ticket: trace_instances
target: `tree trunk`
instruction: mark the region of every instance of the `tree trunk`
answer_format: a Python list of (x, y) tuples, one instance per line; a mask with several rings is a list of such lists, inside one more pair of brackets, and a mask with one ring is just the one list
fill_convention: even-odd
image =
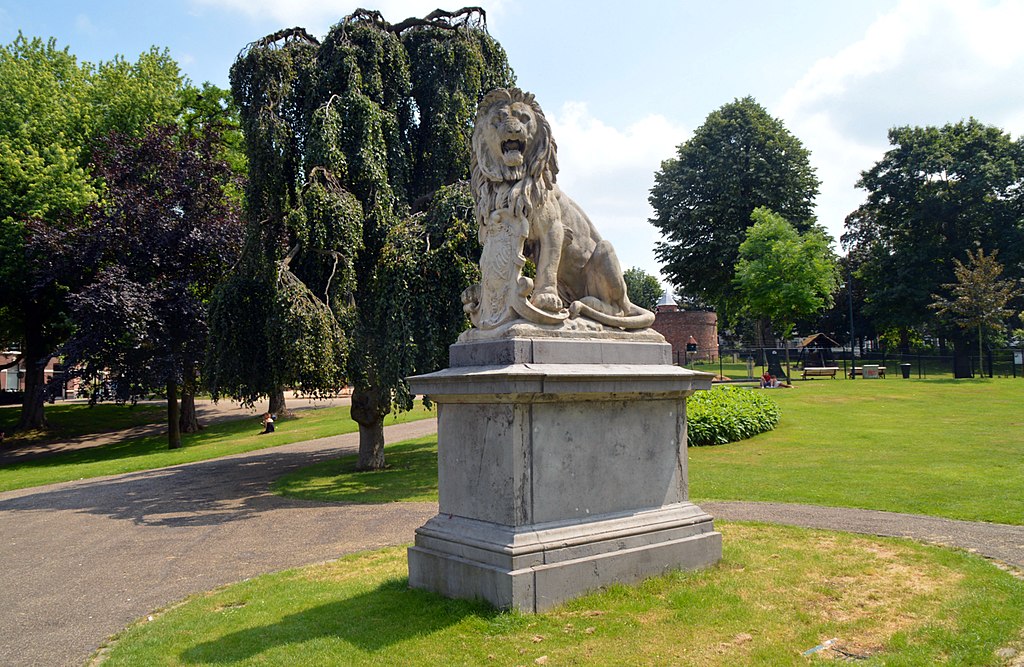
[(194, 389), (185, 384), (182, 389), (179, 419), (179, 428), (182, 433), (195, 433), (204, 427), (199, 423), (195, 407), (195, 398)]
[(169, 449), (177, 449), (182, 447), (179, 417), (180, 419), (177, 392), (178, 388), (175, 380), (170, 380), (167, 385), (168, 425), (168, 435)]
[(359, 449), (356, 470), (361, 471), (381, 470), (385, 468), (383, 422), (390, 406), (383, 399), (382, 393), (379, 388), (373, 387), (366, 388), (357, 386), (352, 395), (351, 410), (352, 419), (359, 424)]
[(953, 353), (954, 378), (968, 378), (972, 377), (972, 373), (970, 355), (970, 342), (964, 337), (953, 339), (954, 346)]
[(25, 325), (25, 348), (24, 353), (25, 369), (25, 387), (20, 418), (15, 430), (47, 428), (48, 424), (45, 418), (44, 410), (45, 369), (52, 356), (52, 350), (45, 349), (42, 327), (34, 313), (27, 313)]
[(287, 406), (283, 388), (279, 387), (269, 396), (269, 406), (268, 411), (276, 417), (286, 416), (287, 412)]
[(898, 329), (900, 338), (899, 343), (899, 350), (901, 355), (910, 355), (910, 336), (909, 331), (906, 327)]
[(367, 426), (360, 424), (359, 429), (359, 450), (356, 471), (364, 471), (382, 470), (387, 468), (384, 453), (383, 417), (375, 424)]

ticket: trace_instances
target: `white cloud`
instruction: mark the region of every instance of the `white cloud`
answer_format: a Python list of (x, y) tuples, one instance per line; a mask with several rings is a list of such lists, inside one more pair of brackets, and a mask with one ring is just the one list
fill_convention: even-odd
[(99, 32), (96, 26), (87, 14), (78, 14), (75, 18), (74, 23), (76, 31), (89, 36), (96, 36)]
[(438, 7), (437, 0), (379, 0), (370, 4), (348, 0), (189, 0), (193, 6), (237, 13), (252, 19), (271, 19), (273, 23), (285, 26), (300, 26), (317, 36), (322, 36), (338, 21), (360, 7), (370, 7), (380, 12), (388, 21), (396, 23), (413, 16), (424, 17)]
[(903, 0), (891, 11), (880, 16), (865, 32), (861, 38), (814, 64), (782, 97), (773, 113), (782, 117), (788, 127), (812, 152), (812, 161), (823, 183), (818, 203), (818, 219), (837, 237), (842, 233), (844, 217), (863, 201), (864, 194), (853, 187), (861, 171), (870, 168), (888, 148), (887, 129), (902, 125), (942, 125), (972, 116), (1018, 135), (1024, 128), (1024, 91), (1018, 84), (1024, 77), (1024, 40), (1018, 39), (1019, 26), (1024, 24), (1024, 3), (1008, 0), (992, 3), (979, 0)]
[(654, 214), (648, 202), (649, 191), (662, 161), (675, 155), (676, 147), (688, 138), (690, 131), (658, 115), (647, 116), (622, 129), (613, 127), (591, 114), (586, 103), (570, 102), (554, 113), (546, 112), (558, 147), (559, 184), (568, 195), (578, 202), (594, 223), (601, 235), (613, 243), (624, 269), (635, 265), (657, 276), (659, 268), (653, 253), (654, 244), (661, 236), (647, 221)]

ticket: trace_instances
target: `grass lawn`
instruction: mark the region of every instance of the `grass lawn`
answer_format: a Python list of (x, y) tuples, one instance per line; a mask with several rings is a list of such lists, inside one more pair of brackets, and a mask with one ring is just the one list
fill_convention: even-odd
[(1024, 381), (1011, 379), (975, 380), (889, 380), (812, 380), (796, 383), (793, 390), (769, 390), (783, 412), (778, 428), (748, 440), (714, 447), (689, 448), (690, 492), (695, 501), (737, 499), (855, 507), (1024, 525), (1024, 389)]
[[(779, 403), (783, 414), (777, 429), (742, 442), (689, 449), (690, 495), (695, 500), (753, 500), (855, 507), (1024, 525), (1024, 419), (1020, 412), (1024, 399), (1024, 380), (905, 380), (892, 378), (885, 380), (811, 380), (797, 383), (794, 390), (770, 390), (770, 396)], [(354, 458), (326, 462), (295, 472), (279, 481), (277, 492), (307, 499), (352, 502), (383, 502), (409, 500), (436, 500), (436, 439), (425, 439), (405, 445), (389, 445), (391, 469), (378, 473), (354, 473)]]
[(429, 436), (387, 446), (385, 450), (388, 469), (381, 471), (356, 473), (355, 468), (357, 457), (352, 455), (326, 461), (303, 468), (280, 478), (272, 489), (281, 495), (313, 500), (333, 502), (368, 503), (436, 501), (438, 497), (437, 452), (437, 436)]
[(160, 422), (166, 418), (166, 404), (117, 405), (112, 403), (100, 403), (94, 406), (83, 403), (59, 403), (45, 406), (44, 413), (51, 427), (47, 430), (31, 430), (11, 434), (20, 416), (20, 406), (5, 406), (0, 409), (0, 430), (7, 434), (3, 447), (11, 447), (30, 444), (44, 444), (89, 434), (107, 432)]
[[(723, 561), (709, 570), (656, 577), (634, 587), (616, 585), (537, 615), (499, 613), (477, 603), (450, 600), (407, 588), (405, 550), (398, 548), (359, 554), (329, 563), (263, 576), (191, 598), (125, 630), (101, 651), (105, 665), (534, 665), (804, 665), (857, 656), (864, 665), (1000, 664), (995, 651), (1019, 643), (1024, 606), (1024, 583), (974, 555), (903, 541), (753, 524), (726, 523), (719, 526), (725, 535)], [(831, 648), (806, 657), (801, 654), (835, 637)]]
[[(278, 420), (276, 433), (259, 436), (260, 426), (256, 418), (235, 420), (213, 424), (196, 434), (183, 434), (183, 448), (169, 451), (165, 434), (138, 438), (96, 447), (77, 450), (0, 467), (0, 491), (36, 486), (58, 482), (153, 469), (208, 459), (306, 440), (357, 431), (359, 426), (350, 418), (350, 407), (345, 406), (297, 411), (294, 417)], [(413, 411), (386, 417), (385, 425), (432, 417), (435, 413), (418, 405)]]

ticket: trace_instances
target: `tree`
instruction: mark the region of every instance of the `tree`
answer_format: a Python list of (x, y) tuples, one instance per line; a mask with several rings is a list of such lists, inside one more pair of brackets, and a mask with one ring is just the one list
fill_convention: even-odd
[(457, 295), (477, 278), (478, 246), (467, 185), (471, 126), (478, 101), (491, 89), (515, 83), (502, 48), (486, 33), (483, 10), (469, 8), (453, 13), (439, 11), (391, 26), (378, 12), (358, 11), (333, 27), (322, 44), (298, 28), (274, 33), (246, 47), (231, 69), (232, 91), (240, 109), (250, 176), (246, 191), (247, 239), (239, 269), (217, 292), (212, 305), (209, 385), (215, 396), (226, 394), (248, 403), (270, 396), (272, 410), (284, 408), (282, 386), (293, 386), (310, 395), (330, 395), (348, 382), (354, 386), (352, 416), (360, 425), (359, 469), (384, 467), (383, 418), (392, 410), (412, 407), (404, 376), (438, 369), (450, 344), (467, 323)]
[(969, 264), (965, 265), (958, 259), (953, 259), (956, 282), (942, 285), (950, 296), (932, 294), (934, 300), (930, 307), (940, 314), (949, 316), (960, 328), (976, 330), (978, 335), (978, 358), (980, 367), (983, 357), (983, 329), (995, 332), (1006, 330), (1005, 321), (1015, 312), (1007, 307), (1010, 302), (1022, 294), (1015, 280), (999, 280), (1004, 268), (996, 259), (998, 250), (987, 256), (980, 247), (976, 253), (967, 252)]
[(942, 327), (931, 306), (942, 285), (954, 282), (954, 258), (970, 247), (982, 247), (999, 251), (1013, 278), (1020, 278), (1024, 264), (1024, 145), (999, 129), (972, 119), (939, 127), (898, 127), (889, 131), (890, 150), (870, 170), (863, 172), (858, 185), (868, 191), (866, 202), (848, 216), (842, 243), (861, 259), (857, 276), (867, 291), (866, 312), (880, 329), (938, 329), (938, 333), (954, 340), (955, 376), (969, 377), (968, 339), (959, 327)]
[(81, 280), (68, 300), (75, 329), (63, 348), (68, 363), (85, 381), (111, 377), (120, 400), (132, 400), (155, 391), (165, 391), (168, 404), (169, 447), (181, 447), (178, 394), (194, 397), (199, 364), (206, 350), (206, 308), (212, 289), (237, 258), (242, 228), (235, 205), (223, 192), (233, 176), (227, 164), (218, 159), (212, 128), (195, 135), (178, 131), (174, 126), (154, 127), (140, 138), (114, 132), (100, 144), (91, 169), (106, 183), (105, 201), (89, 209), (89, 223), (69, 231), (40, 223), (30, 245), (55, 281), (73, 285)]
[(838, 261), (830, 246), (830, 240), (826, 232), (818, 226), (813, 226), (801, 235), (787, 219), (764, 207), (758, 207), (752, 214), (753, 225), (748, 228), (746, 238), (739, 248), (739, 259), (735, 267), (735, 282), (745, 310), (755, 317), (764, 319), (777, 327), (784, 338), (789, 338), (796, 322), (833, 305), (833, 295), (839, 284)]
[(632, 267), (624, 272), (623, 276), (626, 284), (628, 297), (632, 303), (648, 310), (653, 311), (664, 293), (664, 291), (658, 278), (637, 267)]
[(716, 308), (725, 321), (738, 312), (736, 287), (733, 281), (733, 270), (754, 208), (765, 206), (794, 223), (804, 232), (813, 223), (812, 208), (819, 184), (809, 161), (809, 153), (778, 119), (773, 118), (750, 96), (726, 105), (710, 114), (691, 139), (679, 146), (677, 156), (662, 163), (649, 199), (656, 215), (651, 221), (662, 233), (664, 240), (657, 242), (656, 256), (664, 265), (663, 272), (677, 289), (688, 296)]
[(36, 219), (67, 229), (82, 224), (86, 209), (101, 197), (102, 185), (87, 171), (91, 153), (99, 137), (114, 128), (137, 137), (148, 123), (174, 120), (176, 92), (182, 80), (176, 64), (165, 51), (152, 50), (140, 56), (136, 64), (120, 59), (97, 66), (78, 62), (67, 48), (59, 49), (54, 40), (30, 39), (20, 34), (11, 44), (0, 48), (0, 304), (1, 338), (19, 343), (26, 366), (26, 389), (18, 428), (38, 428), (46, 425), (43, 410), (44, 370), (55, 351), (70, 332), (66, 304), (58, 284), (39, 279), (33, 258), (26, 256), (27, 220)]

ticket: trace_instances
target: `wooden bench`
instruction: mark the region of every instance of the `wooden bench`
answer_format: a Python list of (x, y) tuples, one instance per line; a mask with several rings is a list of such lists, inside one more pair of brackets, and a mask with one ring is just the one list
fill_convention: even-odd
[(806, 379), (809, 377), (829, 377), (835, 380), (836, 374), (839, 369), (838, 367), (805, 367), (802, 371), (802, 378)]
[[(857, 366), (859, 367), (855, 367), (850, 371), (849, 376), (851, 379), (857, 376), (863, 376), (862, 367)], [(879, 378), (884, 379), (885, 377), (886, 368), (883, 365), (878, 367), (879, 374)]]

